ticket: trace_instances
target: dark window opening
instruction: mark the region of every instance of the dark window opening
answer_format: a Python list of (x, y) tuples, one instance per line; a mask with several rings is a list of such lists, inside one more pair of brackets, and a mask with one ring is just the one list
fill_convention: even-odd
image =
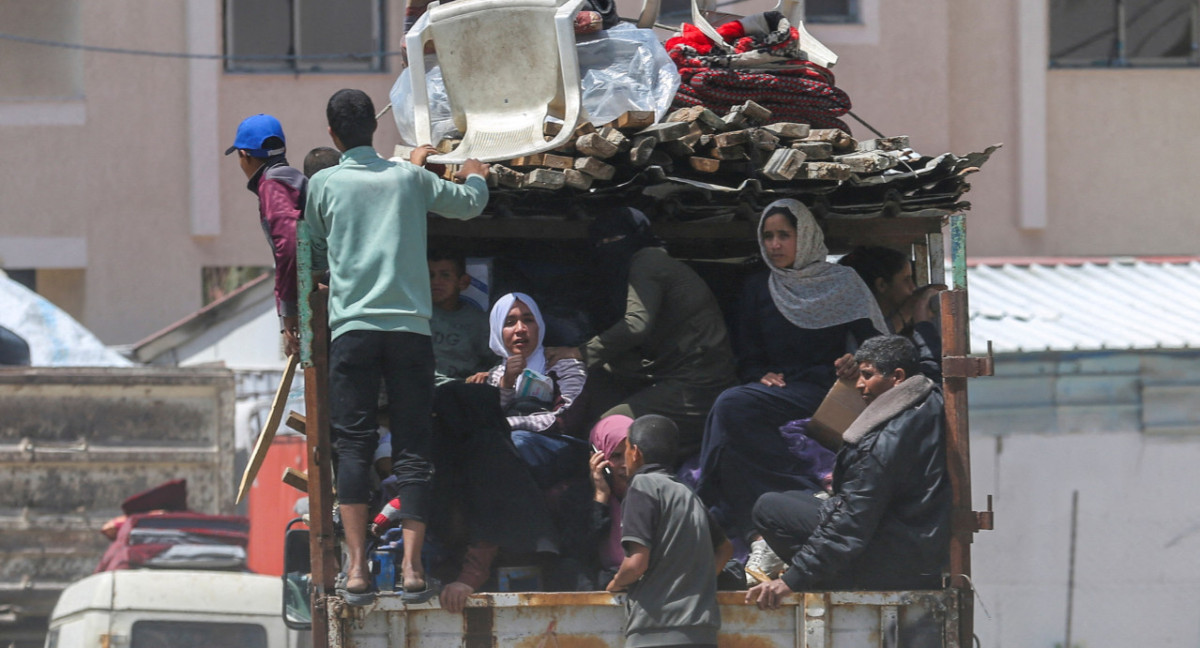
[(226, 61), (226, 70), (232, 72), (372, 72), (385, 70), (384, 4), (381, 0), (240, 0), (225, 0), (225, 53), (236, 58)]
[(1197, 57), (1197, 36), (1200, 25), (1200, 0), (1050, 0), (1050, 65), (1057, 66), (1142, 67), (1194, 65), (1200, 62)]
[(138, 621), (133, 624), (130, 644), (130, 648), (207, 648), (219, 646), (236, 646), (240, 648), (267, 648), (267, 635), (264, 627), (258, 624), (166, 621)]
[[(840, 24), (861, 22), (860, 0), (806, 0), (805, 7), (805, 23), (829, 23)], [(659, 23), (675, 28), (682, 22), (691, 22), (691, 0), (661, 0)], [(716, 0), (716, 11), (745, 15), (772, 9), (778, 3), (774, 0), (760, 2), (741, 0)]]

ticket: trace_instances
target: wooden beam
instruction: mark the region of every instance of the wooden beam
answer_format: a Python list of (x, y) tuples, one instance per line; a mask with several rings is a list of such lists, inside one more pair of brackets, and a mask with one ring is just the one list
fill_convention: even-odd
[(282, 418), (290, 390), (292, 381), (299, 359), (299, 354), (292, 354), (289, 358), (271, 406), (268, 417), (259, 435), (249, 461), (242, 476), (236, 498), (236, 503), (241, 503), (248, 492), (266, 456)]
[(289, 412), (288, 416), (284, 424), (290, 428), (301, 434), (306, 434), (306, 420), (305, 416), (293, 410)]
[(288, 485), (307, 494), (308, 490), (308, 479), (307, 474), (292, 467), (286, 467), (281, 479), (284, 484)]

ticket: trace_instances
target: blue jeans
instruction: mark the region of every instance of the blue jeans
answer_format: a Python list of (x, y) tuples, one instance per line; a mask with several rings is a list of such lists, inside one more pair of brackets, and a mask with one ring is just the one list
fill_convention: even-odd
[(512, 430), (511, 439), (522, 461), (528, 465), (537, 485), (544, 490), (574, 476), (583, 474), (586, 463), (587, 448), (584, 442), (576, 438), (558, 435), (545, 435), (522, 430)]

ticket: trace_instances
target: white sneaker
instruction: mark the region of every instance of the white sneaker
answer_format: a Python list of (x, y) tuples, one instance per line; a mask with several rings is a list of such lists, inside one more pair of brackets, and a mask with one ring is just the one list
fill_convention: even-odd
[(751, 550), (745, 567), (746, 579), (748, 587), (777, 578), (785, 566), (782, 560), (774, 553), (765, 540), (760, 539), (751, 543)]

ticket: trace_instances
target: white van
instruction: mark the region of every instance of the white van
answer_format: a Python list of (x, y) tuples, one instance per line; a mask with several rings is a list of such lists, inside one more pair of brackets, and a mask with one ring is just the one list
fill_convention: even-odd
[(282, 618), (282, 587), (280, 578), (240, 572), (161, 570), (143, 569), (102, 572), (73, 583), (64, 590), (52, 612), (45, 648), (210, 648), (223, 647), (260, 648), (303, 648), (311, 643), (307, 634), (287, 629)]

